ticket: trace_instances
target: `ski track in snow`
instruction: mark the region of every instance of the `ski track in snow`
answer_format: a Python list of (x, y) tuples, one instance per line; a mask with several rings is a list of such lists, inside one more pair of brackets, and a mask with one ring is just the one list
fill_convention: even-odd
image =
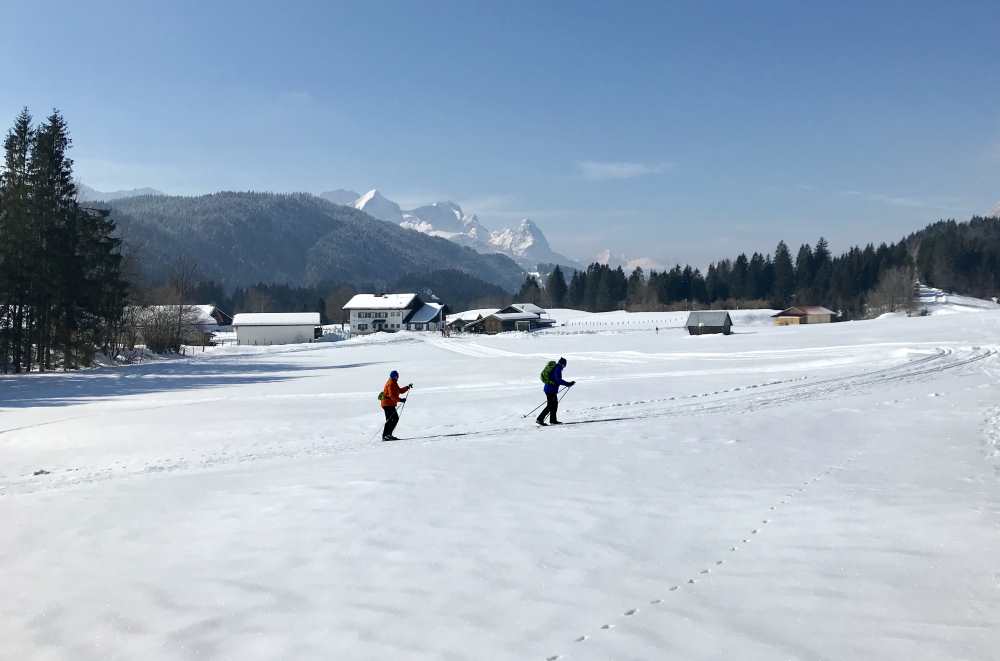
[[(967, 356), (955, 359), (955, 349), (939, 348), (932, 354), (884, 368), (849, 375), (809, 381), (805, 379), (771, 381), (728, 389), (645, 400), (634, 400), (578, 409), (564, 408), (566, 413), (586, 416), (590, 412), (613, 409), (626, 411), (631, 407), (668, 403), (667, 407), (647, 413), (602, 418), (586, 417), (573, 420), (568, 426), (591, 423), (611, 424), (617, 422), (677, 416), (705, 415), (719, 412), (740, 413), (807, 400), (828, 397), (837, 393), (939, 374), (985, 360), (996, 354), (996, 350), (973, 347)], [(195, 460), (184, 457), (165, 458), (132, 471), (106, 467), (78, 475), (79, 468), (66, 469), (54, 479), (42, 484), (31, 473), (0, 484), (0, 495), (11, 493), (26, 493), (87, 483), (146, 474), (214, 468), (259, 461), (362, 451), (371, 444), (376, 434), (367, 433), (359, 439), (342, 438), (331, 444), (325, 436), (318, 436), (307, 446), (290, 451), (280, 444), (251, 452), (201, 457)], [(481, 428), (474, 431), (452, 427), (440, 432), (402, 439), (408, 442), (437, 442), (474, 435), (478, 437), (517, 432), (533, 421), (529, 417), (523, 425)], [(213, 402), (198, 399), (149, 407), (130, 408), (127, 412), (141, 412), (177, 406), (201, 405)], [(38, 424), (47, 426), (80, 419), (83, 415)], [(756, 391), (773, 388), (767, 395), (755, 396)], [(736, 396), (711, 398), (736, 392)], [(489, 384), (490, 389), (496, 390), (499, 384)]]

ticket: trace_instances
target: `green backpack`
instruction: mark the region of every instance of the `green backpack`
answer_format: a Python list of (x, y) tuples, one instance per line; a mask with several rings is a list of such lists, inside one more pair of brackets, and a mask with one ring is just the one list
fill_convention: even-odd
[(549, 361), (545, 367), (542, 371), (540, 375), (541, 381), (546, 384), (550, 384), (554, 383), (552, 380), (551, 375), (553, 371), (557, 365), (556, 361)]

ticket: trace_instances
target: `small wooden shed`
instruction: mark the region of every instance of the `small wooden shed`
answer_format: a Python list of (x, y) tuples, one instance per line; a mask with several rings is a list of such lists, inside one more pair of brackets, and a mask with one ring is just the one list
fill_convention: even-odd
[(833, 311), (821, 306), (802, 305), (788, 308), (774, 315), (775, 325), (791, 325), (825, 323), (830, 323), (835, 314)]
[(690, 313), (686, 323), (686, 327), (690, 335), (715, 334), (731, 334), (732, 322), (731, 318), (728, 312), (724, 310), (706, 310), (702, 311), (694, 311)]

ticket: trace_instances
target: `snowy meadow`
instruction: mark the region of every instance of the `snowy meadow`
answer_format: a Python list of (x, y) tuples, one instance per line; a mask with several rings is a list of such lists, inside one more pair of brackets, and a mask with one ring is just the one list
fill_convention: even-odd
[[(766, 313), (737, 313), (735, 335), (690, 337), (664, 317), (566, 315), (566, 326), (535, 334), (454, 337), (409, 333), (271, 348), (221, 347), (185, 360), (0, 379), (0, 565), (6, 599), (0, 600), (0, 659), (746, 659), (995, 659), (1000, 635), (1000, 311), (783, 328), (768, 326)], [(539, 370), (559, 355), (567, 358), (566, 378), (578, 381), (562, 402), (560, 428), (537, 428), (526, 414), (542, 400)], [(414, 384), (393, 444), (376, 441), (383, 423), (376, 396), (392, 368)]]

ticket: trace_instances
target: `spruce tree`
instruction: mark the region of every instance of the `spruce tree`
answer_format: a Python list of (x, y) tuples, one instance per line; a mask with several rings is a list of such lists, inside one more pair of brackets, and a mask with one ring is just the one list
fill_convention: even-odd
[(574, 309), (585, 309), (586, 281), (586, 276), (584, 272), (580, 271), (576, 271), (572, 276), (567, 294), (567, 305)]
[(612, 310), (615, 306), (612, 291), (612, 280), (611, 271), (606, 268), (597, 272), (597, 283), (594, 292), (593, 312), (603, 312)]
[(731, 297), (740, 300), (749, 298), (750, 294), (749, 281), (749, 261), (745, 254), (741, 253), (733, 263), (730, 282)]
[(37, 130), (31, 159), (30, 176), (32, 191), (31, 211), (34, 228), (41, 238), (35, 258), (40, 267), (38, 277), (33, 286), (36, 301), (35, 340), (39, 369), (51, 369), (54, 349), (61, 348), (66, 362), (73, 363), (70, 337), (78, 322), (75, 306), (80, 276), (79, 264), (74, 255), (78, 219), (78, 208), (72, 172), (72, 160), (66, 155), (71, 142), (65, 121), (59, 112), (55, 110)]
[(121, 277), (120, 241), (113, 236), (115, 227), (107, 212), (83, 209), (77, 203), (71, 160), (66, 153), (71, 143), (65, 119), (55, 110), (38, 129), (32, 129), (30, 115), (26, 109), (20, 113), (4, 142), (4, 160), (0, 177), (0, 349), (0, 371), (50, 370), (58, 359), (67, 370), (91, 361), (96, 347), (106, 347), (123, 317), (127, 288)]
[(538, 305), (542, 303), (542, 297), (541, 288), (534, 276), (527, 276), (518, 293), (516, 298), (518, 303), (532, 303)]
[(21, 372), (25, 365), (25, 355), (30, 356), (30, 340), (25, 332), (30, 294), (29, 282), (31, 261), (26, 256), (37, 252), (32, 245), (29, 210), (31, 189), (29, 178), (30, 158), (35, 137), (30, 113), (24, 107), (4, 140), (4, 162), (0, 177), (0, 306), (0, 372)]
[(813, 253), (809, 244), (803, 244), (800, 248), (797, 255), (795, 266), (796, 296), (799, 302), (806, 302), (809, 297), (813, 280), (814, 269), (813, 264)]
[(627, 285), (626, 305), (631, 306), (641, 305), (645, 300), (646, 280), (643, 270), (639, 267), (636, 267), (628, 278)]
[(567, 293), (567, 285), (562, 271), (558, 264), (549, 275), (546, 282), (546, 293), (549, 303), (553, 307), (560, 308), (564, 305)]
[(771, 305), (779, 309), (783, 309), (789, 306), (795, 287), (795, 271), (787, 244), (780, 240), (776, 248), (773, 262), (774, 266), (774, 281), (771, 293)]

